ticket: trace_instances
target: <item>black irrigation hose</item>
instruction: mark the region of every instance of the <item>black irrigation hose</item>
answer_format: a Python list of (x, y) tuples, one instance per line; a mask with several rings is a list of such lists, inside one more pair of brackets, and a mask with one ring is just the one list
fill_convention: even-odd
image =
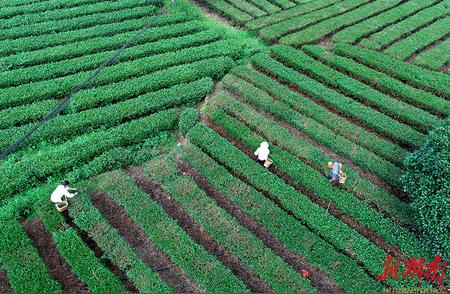
[(169, 9), (177, 0), (173, 0), (154, 17), (152, 17), (151, 21), (134, 34), (129, 40), (118, 49), (116, 51), (110, 58), (103, 63), (95, 70), (80, 84), (75, 88), (63, 99), (59, 102), (57, 106), (53, 109), (43, 118), (36, 124), (19, 138), (0, 154), (0, 160), (4, 159), (7, 156), (11, 153), (21, 144), (26, 140), (36, 131), (45, 124), (56, 115), (60, 113), (70, 101), (71, 98), (77, 93), (92, 82), (92, 81), (104, 68), (114, 63), (123, 51), (140, 37), (144, 33), (153, 26), (156, 20), (160, 17), (164, 15)]
[(157, 268), (153, 268), (153, 270), (157, 272), (169, 269), (176, 266), (176, 264), (168, 264), (170, 265), (162, 266)]

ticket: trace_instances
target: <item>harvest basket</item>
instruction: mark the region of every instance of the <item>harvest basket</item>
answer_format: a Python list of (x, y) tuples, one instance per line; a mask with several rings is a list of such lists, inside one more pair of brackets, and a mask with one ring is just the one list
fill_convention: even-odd
[(340, 173), (339, 182), (340, 184), (344, 184), (345, 183), (347, 179), (347, 175), (344, 173)]
[(62, 212), (66, 210), (67, 210), (68, 206), (68, 201), (65, 201), (55, 204), (56, 209), (60, 212)]
[(67, 210), (68, 206), (68, 202), (66, 197), (64, 195), (64, 198), (65, 200), (61, 202), (55, 204), (56, 209), (60, 212), (62, 212), (66, 210)]
[(264, 167), (268, 168), (273, 162), (272, 160), (268, 158), (265, 162), (264, 165)]

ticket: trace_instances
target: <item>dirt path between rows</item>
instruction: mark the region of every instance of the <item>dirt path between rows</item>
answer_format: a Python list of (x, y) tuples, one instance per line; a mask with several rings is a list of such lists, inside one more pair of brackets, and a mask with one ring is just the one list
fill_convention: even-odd
[[(304, 222), (301, 218), (294, 214), (289, 208), (285, 207), (281, 201), (277, 197), (272, 195), (265, 190), (251, 185), (244, 176), (238, 174), (228, 167), (223, 165), (221, 166), (226, 169), (230, 174), (251, 187), (268, 199), (272, 201), (277, 207), (283, 211), (288, 215), (294, 219), (299, 222), (304, 226), (311, 232), (318, 235), (320, 238), (332, 246), (336, 251), (353, 259), (352, 254), (340, 248), (335, 246), (332, 242), (328, 241), (318, 234), (316, 230), (308, 224)], [(355, 260), (355, 261), (368, 276), (375, 279), (375, 275), (368, 270), (361, 261)], [(209, 124), (205, 119), (201, 120), (207, 125)], [(203, 150), (207, 155), (211, 157), (211, 154)]]
[(61, 255), (56, 246), (51, 235), (46, 229), (42, 221), (38, 218), (31, 219), (33, 220), (23, 222), (23, 225), (28, 235), (34, 244), (47, 267), (51, 277), (60, 283), (64, 292), (73, 293), (84, 292), (88, 291), (87, 287), (81, 282)]
[(204, 5), (202, 5), (201, 0), (190, 0), (190, 2), (198, 8), (204, 15), (213, 20), (227, 27), (234, 29), (238, 29), (238, 27), (233, 26), (229, 21), (218, 14), (211, 9), (209, 8)]
[[(244, 125), (252, 130), (256, 134), (263, 138), (267, 141), (271, 142), (271, 144), (294, 156), (308, 166), (317, 171), (323, 174), (323, 171), (320, 166), (318, 166), (313, 163), (306, 158), (300, 156), (294, 153), (288, 148), (280, 144), (274, 140), (269, 136), (259, 131), (254, 129), (239, 117), (232, 113), (227, 112), (227, 114), (237, 120)], [(357, 191), (354, 191), (351, 187), (347, 185), (342, 188), (344, 190), (354, 195), (358, 199), (362, 201), (376, 210), (380, 213), (385, 217), (389, 218), (394, 219), (402, 224), (401, 220), (398, 221), (396, 217), (385, 210), (380, 208), (378, 204), (369, 199), (366, 199), (364, 195)], [(344, 160), (337, 159), (340, 162), (344, 162)], [(340, 158), (338, 157), (332, 157), (335, 158)]]
[[(277, 169), (273, 164), (269, 169), (269, 171), (281, 179), (287, 184), (306, 196), (313, 202), (325, 209), (332, 215), (362, 235), (382, 249), (387, 253), (399, 259), (406, 259), (407, 257), (396, 246), (394, 247), (390, 245), (374, 231), (367, 227), (360, 224), (355, 220), (342, 212), (334, 205), (314, 195), (314, 194), (298, 184), (294, 183), (290, 177)], [(207, 125), (220, 135), (226, 139), (248, 156), (251, 158), (253, 157), (253, 151), (230, 135), (222, 128), (209, 121), (208, 120)]]
[(95, 207), (107, 218), (112, 227), (114, 227), (124, 239), (138, 254), (143, 261), (158, 272), (162, 279), (166, 281), (168, 285), (172, 287), (175, 292), (180, 293), (199, 293), (204, 292), (195, 282), (188, 277), (184, 271), (174, 264), (168, 256), (151, 242), (147, 234), (140, 228), (137, 225), (127, 213), (123, 207), (116, 203), (104, 191), (100, 191), (96, 193), (92, 192), (89, 194)]
[(439, 70), (441, 71), (447, 74), (448, 74), (450, 63), (450, 62), (448, 62)]
[(8, 280), (6, 272), (2, 269), (0, 269), (0, 293), (12, 293), (13, 291), (13, 290), (10, 285), (9, 280)]
[[(255, 70), (269, 77), (278, 83), (288, 88), (292, 91), (307, 98), (316, 104), (324, 108), (328, 111), (337, 115), (345, 119), (351, 123), (367, 131), (372, 133), (378, 137), (385, 140), (397, 145), (408, 151), (412, 151), (416, 148), (406, 143), (401, 142), (397, 139), (388, 134), (383, 133), (373, 127), (368, 125), (362, 120), (349, 115), (329, 104), (301, 90), (296, 86), (282, 80), (276, 76), (270, 73), (259, 67), (255, 66), (250, 66)], [(295, 69), (292, 69), (299, 74), (315, 80), (313, 76), (305, 72), (301, 72)], [(336, 90), (327, 84), (321, 84), (333, 91), (336, 91)], [(356, 100), (355, 101), (365, 106), (371, 108)], [(345, 94), (342, 95), (346, 96)], [(375, 109), (372, 110), (376, 111)], [(388, 115), (385, 116), (389, 117)]]
[(131, 282), (123, 271), (116, 265), (112, 263), (110, 259), (101, 257), (107, 256), (105, 253), (92, 238), (88, 233), (82, 230), (74, 223), (73, 218), (69, 214), (67, 209), (62, 214), (66, 222), (70, 227), (74, 229), (83, 241), (94, 254), (96, 258), (100, 260), (103, 265), (116, 276), (119, 281), (128, 292), (135, 293), (139, 292), (136, 286)]
[(381, 85), (374, 82), (369, 82), (351, 72), (346, 71), (345, 69), (338, 66), (326, 60), (323, 60), (310, 53), (307, 50), (302, 52), (308, 55), (308, 56), (325, 65), (369, 87), (398, 101), (420, 109), (424, 111), (441, 119), (445, 119), (446, 115), (429, 108), (425, 105), (413, 100), (409, 97), (382, 87)]
[(204, 228), (194, 221), (190, 215), (183, 209), (182, 205), (171, 199), (167, 193), (165, 193), (159, 185), (152, 182), (148, 177), (144, 175), (142, 167), (134, 167), (128, 170), (128, 174), (136, 183), (139, 188), (146, 193), (162, 207), (168, 215), (175, 219), (180, 227), (198, 244), (204, 247), (208, 252), (216, 257), (224, 266), (228, 268), (248, 286), (253, 292), (264, 293), (273, 291), (267, 282), (263, 280), (252, 270), (244, 265), (239, 258), (218, 242)]
[[(275, 116), (255, 107), (255, 106), (245, 101), (243, 98), (229, 90), (226, 91), (240, 102), (246, 105), (268, 119), (277, 123), (282, 127), (288, 130), (291, 134), (308, 142), (320, 150), (329, 157), (338, 161), (349, 167), (367, 180), (379, 187), (387, 191), (398, 198), (402, 201), (408, 203), (409, 199), (405, 193), (395, 188), (384, 181), (372, 172), (357, 165), (352, 161), (346, 157), (339, 155), (327, 147), (317, 142), (306, 134), (283, 120), (282, 120)], [(319, 170), (320, 169), (308, 161), (304, 158), (299, 158), (303, 161), (315, 169)], [(229, 114), (238, 120), (243, 121), (232, 114)], [(242, 122), (244, 125), (248, 125), (246, 123)]]
[(449, 38), (450, 34), (448, 34), (443, 37), (437, 40), (418, 50), (411, 55), (407, 57), (404, 61), (412, 63), (415, 58), (422, 53), (426, 51), (434, 49), (434, 48), (442, 43), (447, 39)]
[(300, 256), (291, 250), (285, 247), (281, 242), (276, 239), (272, 233), (268, 231), (259, 223), (224, 196), (216, 189), (197, 171), (190, 166), (190, 165), (178, 158), (177, 159), (177, 167), (184, 174), (192, 177), (199, 187), (203, 189), (209, 197), (213, 198), (218, 204), (221, 207), (233, 216), (242, 226), (247, 228), (255, 235), (264, 242), (265, 245), (270, 248), (298, 272), (301, 273), (303, 269), (309, 271), (311, 284), (321, 292), (328, 293), (340, 293), (344, 290), (331, 280), (327, 275), (320, 271), (317, 267), (310, 264), (304, 257)]

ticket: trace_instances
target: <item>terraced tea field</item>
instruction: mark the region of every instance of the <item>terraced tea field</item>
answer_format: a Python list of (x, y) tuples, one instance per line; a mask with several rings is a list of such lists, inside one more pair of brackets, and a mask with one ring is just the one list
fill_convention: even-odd
[[(180, 0), (173, 2), (167, 14), (159, 14), (172, 1), (104, 0), (0, 0), (0, 150), (5, 150), (42, 119), (132, 37), (134, 41), (88, 85), (74, 94), (60, 113), (45, 123), (0, 162), (0, 292), (36, 293), (83, 292), (115, 293), (120, 292), (215, 292), (222, 293), (267, 292), (308, 293), (321, 292), (376, 293), (393, 290), (449, 291), (449, 270), (441, 283), (409, 274), (401, 278), (405, 265), (400, 266), (398, 278), (380, 279), (387, 255), (399, 261), (416, 257), (431, 262), (436, 254), (420, 238), (408, 195), (403, 192), (404, 158), (423, 145), (429, 132), (450, 115), (448, 28), (449, 0), (401, 0)], [(79, 192), (61, 214), (48, 199), (61, 179), (68, 179)], [(342, 162), (348, 179), (342, 190), (331, 186), (326, 178), (328, 160)], [(263, 140), (269, 142), (272, 165), (267, 169), (256, 162), (254, 152)], [(151, 22), (150, 28), (135, 38), (135, 33)], [(440, 252), (449, 261), (450, 252)]]
[(448, 72), (449, 60), (449, 34), (448, 29), (449, 25), (450, 1), (426, 0), (422, 1), (348, 0), (319, 0), (315, 1), (301, 0), (295, 0), (285, 1), (281, 0), (263, 1), (250, 0), (230, 1), (200, 0), (208, 7), (229, 19), (234, 23), (253, 32), (263, 39), (271, 43), (277, 43), (299, 47), (305, 44), (334, 41), (357, 45), (382, 52), (388, 55), (434, 70)]

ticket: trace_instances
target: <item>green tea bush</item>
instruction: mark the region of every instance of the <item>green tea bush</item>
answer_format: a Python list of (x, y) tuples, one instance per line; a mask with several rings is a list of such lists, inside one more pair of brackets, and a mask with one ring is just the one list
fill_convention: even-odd
[(134, 19), (134, 18), (143, 17), (153, 14), (157, 11), (157, 8), (153, 6), (148, 6), (140, 7), (133, 3), (128, 2), (119, 7), (115, 10), (91, 14), (78, 17), (46, 22), (41, 22), (37, 24), (25, 25), (18, 27), (13, 27), (1, 31), (0, 36), (4, 39), (15, 39), (33, 36), (40, 36), (46, 34), (58, 33), (67, 31), (71, 31), (79, 29), (83, 29), (97, 25), (115, 23), (125, 20)]
[(114, 274), (107, 269), (87, 246), (82, 241), (73, 228), (68, 228), (70, 229), (61, 230), (54, 233), (53, 237), (56, 245), (61, 254), (70, 266), (79, 279), (83, 281), (93, 293), (124, 293), (124, 288)]
[(424, 0), (422, 1), (409, 1), (395, 8), (386, 11), (374, 17), (368, 19), (357, 24), (347, 28), (337, 33), (333, 36), (333, 40), (339, 42), (354, 43), (360, 40), (360, 38), (364, 37), (378, 29), (381, 29), (389, 25), (408, 17), (418, 11), (427, 7), (437, 1), (431, 0)]
[(422, 49), (444, 37), (449, 33), (447, 29), (450, 24), (450, 19), (444, 18), (417, 32), (413, 34), (399, 42), (387, 48), (384, 53), (395, 57), (401, 59), (405, 59)]
[[(374, 50), (381, 50), (387, 47), (396, 40), (402, 37), (406, 37), (417, 30), (416, 29), (424, 26), (428, 23), (431, 23), (440, 18), (444, 17), (448, 12), (448, 3), (444, 2), (437, 3), (438, 4), (422, 10), (415, 14), (401, 21), (386, 27), (382, 30), (362, 40), (360, 45)], [(416, 5), (420, 5), (418, 2)]]
[(30, 14), (38, 12), (43, 12), (49, 10), (61, 8), (69, 8), (77, 6), (80, 6), (97, 2), (96, 0), (74, 0), (76, 1), (68, 0), (59, 0), (55, 1), (40, 3), (35, 3), (27, 5), (16, 7), (8, 7), (2, 8), (0, 15), (1, 18), (10, 18), (19, 15)]
[[(428, 109), (435, 113), (439, 113), (445, 116), (450, 116), (450, 102), (440, 97), (433, 95), (433, 93), (411, 86), (382, 72), (378, 71), (359, 63), (352, 59), (340, 56), (336, 54), (330, 54), (326, 47), (308, 45), (301, 48), (311, 56), (319, 59), (326, 64), (356, 79), (372, 86), (391, 96), (409, 103), (413, 105), (419, 105), (423, 108)], [(438, 56), (433, 55), (433, 58), (439, 59)], [(417, 58), (413, 61), (417, 64)], [(418, 58), (424, 54), (422, 54), (417, 57)], [(430, 50), (424, 53), (432, 51)], [(444, 55), (441, 51), (441, 55)]]
[[(246, 26), (246, 28), (252, 30), (256, 30), (260, 29), (264, 27), (269, 27), (275, 24), (286, 21), (291, 19), (298, 18), (298, 16), (306, 14), (315, 10), (318, 10), (331, 4), (335, 1), (332, 0), (323, 0), (319, 1), (315, 1), (307, 3), (303, 5), (294, 7), (290, 9), (285, 10), (278, 13), (256, 19), (249, 22)], [(286, 27), (286, 24), (281, 26)]]
[(175, 109), (170, 109), (136, 120), (129, 122), (107, 130), (101, 130), (84, 135), (53, 148), (42, 150), (31, 155), (22, 157), (20, 162), (6, 161), (0, 169), (0, 201), (5, 199), (29, 188), (40, 185), (50, 177), (61, 177), (72, 169), (81, 164), (88, 162), (97, 156), (111, 149), (140, 143), (160, 132), (173, 129), (178, 125), (178, 115)]
[(247, 293), (251, 291), (245, 287), (244, 283), (222, 264), (203, 247), (193, 241), (174, 219), (169, 216), (161, 206), (145, 193), (136, 186), (135, 182), (121, 171), (114, 171), (99, 176), (93, 186), (94, 189), (99, 189), (105, 192), (118, 204), (124, 208), (127, 213), (139, 227), (141, 227), (148, 236), (152, 243), (163, 250), (177, 266), (187, 273), (189, 277), (207, 292), (232, 293)]
[(342, 56), (348, 57), (353, 59), (376, 70), (381, 71), (395, 78), (402, 80), (415, 87), (418, 87), (442, 97), (446, 97), (450, 95), (450, 91), (447, 86), (450, 81), (450, 76), (443, 73), (433, 72), (418, 66), (414, 66), (409, 63), (401, 61), (397, 59), (389, 57), (381, 53), (363, 48), (342, 43), (337, 43), (333, 48), (336, 53)]
[(311, 231), (303, 224), (293, 218), (258, 191), (232, 175), (221, 165), (192, 144), (188, 144), (182, 151), (182, 157), (217, 189), (234, 203), (260, 223), (287, 247), (305, 258), (327, 274), (347, 292), (381, 292), (381, 284), (368, 276), (356, 263), (352, 258), (339, 251), (319, 236)]
[(179, 130), (184, 134), (186, 134), (199, 120), (199, 115), (197, 111), (195, 109), (191, 108), (186, 108), (183, 112), (180, 118), (179, 125)]
[(82, 193), (71, 202), (71, 207), (69, 212), (80, 229), (88, 233), (97, 244), (103, 251), (105, 256), (121, 269), (127, 277), (136, 287), (140, 292), (147, 293), (159, 292), (162, 293), (168, 293), (172, 290), (162, 279), (157, 273), (141, 260), (139, 255), (123, 238), (120, 234), (117, 228), (112, 227), (109, 223), (107, 218), (97, 209), (93, 205), (86, 193)]
[(7, 273), (9, 282), (14, 291), (18, 293), (61, 293), (61, 287), (55, 280), (51, 279), (49, 272), (37, 249), (33, 245), (26, 232), (18, 220), (12, 219), (7, 220), (2, 220), (0, 224), (0, 263)]
[(422, 237), (427, 245), (431, 247), (435, 252), (446, 258), (450, 258), (450, 236), (449, 232), (450, 228), (450, 160), (450, 118), (443, 122), (434, 130), (429, 135), (424, 145), (418, 150), (407, 157), (405, 161), (404, 190), (411, 196), (413, 209), (417, 212), (417, 224), (422, 234)]

